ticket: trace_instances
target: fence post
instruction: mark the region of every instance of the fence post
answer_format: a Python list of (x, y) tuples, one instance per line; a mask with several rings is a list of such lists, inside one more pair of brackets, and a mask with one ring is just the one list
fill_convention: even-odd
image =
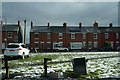
[(73, 59), (73, 70), (76, 76), (80, 76), (82, 73), (82, 75), (86, 75), (87, 74), (86, 67), (86, 62), (85, 58), (77, 58)]
[(7, 58), (4, 59), (5, 63), (6, 73), (6, 78), (9, 78), (9, 71), (8, 60)]
[(44, 76), (47, 77), (47, 61), (52, 59), (47, 58), (44, 58)]

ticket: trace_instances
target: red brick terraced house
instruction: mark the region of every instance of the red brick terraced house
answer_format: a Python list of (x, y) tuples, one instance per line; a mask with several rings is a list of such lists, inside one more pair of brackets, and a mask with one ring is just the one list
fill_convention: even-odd
[(17, 42), (18, 43), (22, 43), (22, 37), (23, 39), (22, 35), (22, 31), (20, 23), (20, 21), (18, 21), (18, 24), (4, 24), (2, 20), (1, 22), (0, 29), (1, 32), (2, 30), (2, 39), (1, 37), (2, 41), (2, 48), (3, 50), (8, 43), (12, 43)]
[(98, 26), (98, 24), (95, 20), (95, 24), (94, 22), (93, 26), (82, 26), (82, 23), (79, 23), (79, 26), (67, 26), (67, 23), (63, 23), (63, 26), (50, 26), (50, 24), (49, 22), (47, 26), (34, 26), (32, 21), (31, 23), (30, 38), (30, 46), (32, 50), (37, 49), (39, 51), (43, 51), (52, 50), (56, 47), (60, 46), (62, 47), (66, 47), (70, 49), (70, 50), (74, 50), (89, 49), (99, 49), (104, 47), (104, 43), (107, 41), (110, 41), (112, 45), (113, 48), (116, 48), (116, 46), (120, 46), (120, 27), (113, 27), (111, 22), (108, 27), (104, 27)]

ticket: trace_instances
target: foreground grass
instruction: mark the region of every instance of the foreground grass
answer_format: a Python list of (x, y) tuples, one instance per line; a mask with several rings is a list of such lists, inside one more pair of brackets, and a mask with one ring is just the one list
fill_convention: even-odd
[(44, 62), (44, 58), (56, 59), (60, 56), (58, 55), (48, 55), (40, 54), (36, 54), (38, 55), (34, 55), (28, 58), (15, 60), (9, 61), (9, 65), (11, 66), (15, 65), (15, 66), (20, 65), (23, 66), (21, 65), (32, 64), (43, 63)]

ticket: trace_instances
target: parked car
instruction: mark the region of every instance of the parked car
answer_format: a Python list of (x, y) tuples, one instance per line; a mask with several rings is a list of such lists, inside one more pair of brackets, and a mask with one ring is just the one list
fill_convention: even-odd
[(101, 49), (104, 51), (112, 51), (114, 49), (110, 46), (107, 46)]
[(69, 51), (69, 49), (65, 47), (57, 47), (53, 49), (56, 51)]
[(30, 55), (29, 51), (30, 53), (30, 51), (24, 43), (9, 43), (7, 47), (4, 52), (4, 57), (21, 57), (23, 60), (26, 56), (29, 57)]
[(116, 49), (119, 51), (120, 51), (120, 47), (119, 45)]

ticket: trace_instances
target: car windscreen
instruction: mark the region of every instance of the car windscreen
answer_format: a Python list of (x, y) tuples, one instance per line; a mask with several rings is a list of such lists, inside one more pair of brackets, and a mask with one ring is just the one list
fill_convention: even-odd
[(18, 45), (8, 45), (7, 48), (18, 48), (20, 46)]

